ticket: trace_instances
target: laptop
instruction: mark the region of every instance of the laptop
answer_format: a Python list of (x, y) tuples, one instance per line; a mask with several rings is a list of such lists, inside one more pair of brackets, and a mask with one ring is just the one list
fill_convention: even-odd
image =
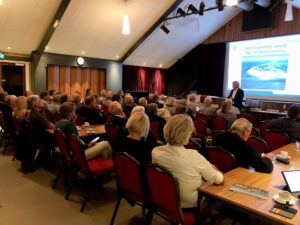
[(299, 197), (300, 195), (300, 170), (289, 170), (287, 171), (282, 171), (282, 174), (286, 183), (286, 187), (289, 192), (291, 192), (293, 196)]

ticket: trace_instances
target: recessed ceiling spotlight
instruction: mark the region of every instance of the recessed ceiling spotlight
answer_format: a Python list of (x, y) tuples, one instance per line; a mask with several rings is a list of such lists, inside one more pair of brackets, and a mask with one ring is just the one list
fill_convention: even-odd
[(119, 55), (116, 55), (115, 58), (119, 59)]
[(9, 46), (6, 48), (9, 50), (12, 48)]
[(45, 46), (45, 50), (49, 49), (48, 48), (48, 46)]
[(145, 62), (141, 65), (145, 66), (147, 64)]
[(53, 28), (56, 28), (58, 25), (60, 21), (59, 19), (55, 19), (55, 20), (53, 24)]
[(159, 64), (160, 69), (163, 65), (161, 64)]
[(82, 54), (85, 54), (85, 51), (82, 51)]

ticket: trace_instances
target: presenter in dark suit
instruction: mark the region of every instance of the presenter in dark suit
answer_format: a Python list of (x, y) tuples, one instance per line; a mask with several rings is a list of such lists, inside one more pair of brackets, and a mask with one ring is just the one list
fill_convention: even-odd
[(240, 110), (242, 110), (243, 106), (242, 103), (244, 96), (244, 91), (240, 88), (239, 87), (239, 82), (237, 81), (233, 81), (232, 86), (233, 88), (230, 93), (228, 97), (230, 99), (232, 99), (233, 103), (233, 105), (239, 109)]

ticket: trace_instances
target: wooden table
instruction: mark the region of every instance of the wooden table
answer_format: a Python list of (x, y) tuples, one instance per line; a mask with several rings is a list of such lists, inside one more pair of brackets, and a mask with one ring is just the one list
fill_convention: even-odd
[[(104, 124), (100, 124), (98, 125), (81, 126), (77, 126), (78, 129), (78, 133), (79, 137), (83, 138), (84, 137), (98, 135), (104, 134), (106, 133), (105, 126)], [(46, 129), (46, 131), (53, 134), (54, 133), (54, 129)]]
[[(294, 207), (299, 211), (293, 219), (289, 219), (269, 212), (269, 211), (275, 203), (271, 197), (284, 187), (285, 183), (281, 171), (291, 169), (300, 169), (300, 152), (296, 152), (294, 142), (293, 144), (289, 144), (272, 152), (267, 155), (269, 158), (273, 158), (281, 151), (287, 151), (291, 157), (292, 165), (287, 165), (275, 162), (273, 172), (270, 174), (261, 173), (239, 167), (225, 174), (225, 185), (212, 185), (207, 182), (199, 188), (199, 194), (218, 201), (224, 204), (243, 212), (250, 214), (259, 219), (274, 224), (300, 224), (300, 204), (299, 199), (296, 199)], [(229, 188), (235, 183), (241, 183), (264, 189), (269, 191), (269, 198), (265, 200), (235, 192), (230, 191)]]

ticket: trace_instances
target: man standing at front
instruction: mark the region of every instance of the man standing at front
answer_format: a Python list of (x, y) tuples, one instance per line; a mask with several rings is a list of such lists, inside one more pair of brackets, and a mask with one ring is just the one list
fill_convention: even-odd
[(228, 97), (230, 99), (233, 101), (233, 105), (239, 109), (240, 110), (242, 110), (243, 106), (242, 103), (244, 96), (244, 91), (240, 88), (239, 87), (239, 82), (237, 81), (233, 81), (232, 86), (233, 89), (231, 91)]

